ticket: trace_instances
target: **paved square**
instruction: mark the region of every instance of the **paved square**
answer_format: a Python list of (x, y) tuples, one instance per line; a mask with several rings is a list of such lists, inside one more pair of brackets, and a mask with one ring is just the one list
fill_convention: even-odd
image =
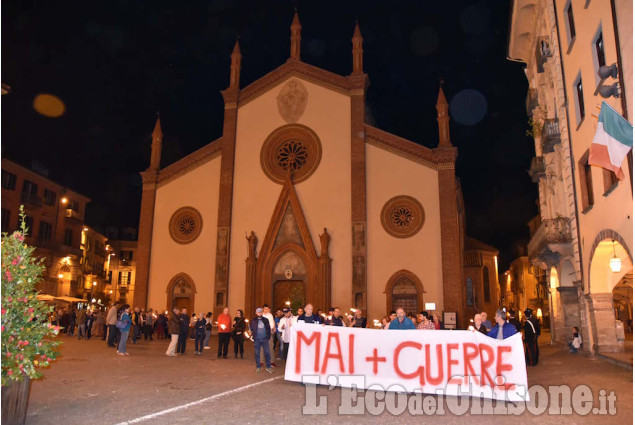
[[(619, 424), (632, 423), (632, 372), (600, 360), (589, 360), (583, 354), (571, 355), (561, 346), (541, 345), (541, 358), (539, 366), (528, 370), (529, 385), (589, 385), (597, 399), (599, 390), (616, 391), (617, 416), (540, 415), (535, 417), (526, 411), (520, 416), (453, 416), (446, 407), (444, 416), (413, 416), (407, 411), (396, 417), (385, 411), (377, 417), (367, 412), (364, 416), (338, 414), (341, 397), (341, 390), (319, 387), (317, 393), (328, 397), (328, 414), (313, 416), (302, 415), (302, 407), (305, 403), (305, 388), (298, 384), (284, 381), (283, 363), (272, 373), (255, 373), (252, 342), (245, 342), (245, 359), (233, 359), (233, 341), (230, 345), (230, 359), (220, 361), (216, 357), (217, 335), (212, 336), (213, 347), (199, 356), (193, 356), (193, 341), (189, 340), (185, 356), (165, 357), (167, 340), (128, 344), (129, 357), (119, 356), (101, 340), (79, 341), (75, 338), (62, 336), (62, 355), (45, 374), (45, 378), (33, 383), (27, 421), (28, 425), (62, 423), (66, 425), (135, 423), (160, 424), (255, 423), (274, 424), (316, 420), (322, 423), (420, 423), (462, 424), (489, 423), (493, 420), (503, 424), (577, 424), (598, 423)], [(152, 415), (173, 408), (169, 414)], [(134, 421), (147, 415), (147, 419)]]

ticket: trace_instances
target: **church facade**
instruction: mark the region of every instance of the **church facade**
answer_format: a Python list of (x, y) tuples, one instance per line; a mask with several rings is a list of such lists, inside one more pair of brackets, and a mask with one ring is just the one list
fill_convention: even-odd
[(244, 309), (249, 318), (257, 306), (267, 303), (275, 308), (311, 302), (317, 310), (338, 306), (344, 311), (361, 308), (369, 319), (379, 319), (400, 305), (408, 312), (423, 310), (426, 303), (434, 303), (435, 312), (457, 312), (457, 324), (462, 322), (465, 294), (462, 278), (461, 228), (458, 215), (455, 164), (457, 149), (450, 143), (448, 105), (441, 89), (437, 102), (439, 141), (437, 149), (430, 149), (364, 123), (367, 76), (363, 70), (362, 36), (357, 25), (353, 37), (353, 72), (344, 77), (302, 62), (300, 55), (301, 26), (296, 13), (291, 26), (291, 52), (287, 62), (246, 87), (240, 88), (241, 53), (237, 42), (231, 57), (230, 85), (222, 93), (225, 103), (223, 136), (169, 166), (160, 168), (162, 133), (158, 120), (153, 134), (151, 164), (142, 174), (143, 182), (134, 305), (164, 310), (177, 306), (198, 312)]

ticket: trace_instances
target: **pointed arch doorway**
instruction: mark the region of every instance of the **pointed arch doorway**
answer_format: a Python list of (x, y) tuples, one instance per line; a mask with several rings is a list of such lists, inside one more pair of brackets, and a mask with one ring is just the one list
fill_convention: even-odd
[(406, 313), (412, 313), (416, 314), (424, 308), (423, 298), (424, 288), (419, 278), (413, 273), (407, 270), (400, 270), (393, 274), (387, 283), (385, 291), (386, 297), (386, 312), (394, 311), (398, 308), (403, 308)]
[(167, 304), (166, 308), (170, 313), (174, 307), (181, 309), (186, 308), (188, 313), (192, 313), (195, 305), (194, 302), (196, 290), (196, 287), (191, 277), (185, 273), (179, 273), (172, 278), (169, 283), (166, 290), (167, 296)]
[(272, 308), (285, 307), (288, 300), (298, 305), (309, 302), (313, 304), (315, 309), (326, 309), (330, 303), (331, 285), (331, 259), (324, 252), (318, 257), (299, 201), (290, 176), (284, 184), (273, 214), (257, 260), (256, 271), (253, 282), (246, 281), (246, 294), (245, 307), (249, 311), (268, 303)]

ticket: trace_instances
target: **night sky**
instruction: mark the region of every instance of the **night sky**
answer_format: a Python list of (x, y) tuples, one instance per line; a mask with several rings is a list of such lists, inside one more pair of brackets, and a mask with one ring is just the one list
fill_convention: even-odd
[[(150, 152), (150, 135), (159, 110), (164, 134), (162, 165), (168, 165), (222, 135), (223, 101), (219, 91), (228, 86), (231, 48), (239, 36), (243, 56), (241, 88), (284, 63), (289, 55), (289, 25), (296, 5), (302, 25), (302, 61), (347, 76), (351, 71), (351, 36), (357, 18), (364, 38), (364, 67), (370, 79), (367, 102), (373, 125), (426, 146), (435, 148), (438, 138), (435, 106), (440, 77), (445, 81), (444, 89), (451, 106), (451, 139), (459, 149), (457, 172), (462, 184), (467, 213), (467, 234), (499, 248), (503, 267), (517, 255), (517, 246), (529, 239), (526, 222), (537, 213), (537, 190), (526, 172), (534, 152), (532, 140), (524, 134), (528, 127), (525, 106), (527, 84), (521, 65), (506, 60), (510, 5), (508, 1), (295, 1), (145, 1), (113, 0), (106, 2), (4, 2), (2, 9), (2, 82), (11, 86), (11, 93), (2, 97), (2, 156), (28, 166), (35, 160), (47, 167), (50, 178), (92, 198), (86, 213), (87, 224), (103, 229), (108, 226), (138, 226), (141, 186), (138, 172), (148, 167)], [(33, 100), (39, 93), (51, 93), (63, 101), (67, 111), (59, 118), (49, 118), (34, 111)]]

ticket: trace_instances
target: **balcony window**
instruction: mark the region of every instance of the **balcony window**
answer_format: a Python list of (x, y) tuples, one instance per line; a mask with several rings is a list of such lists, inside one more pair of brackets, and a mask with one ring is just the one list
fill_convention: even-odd
[(22, 193), (25, 194), (34, 196), (37, 195), (38, 187), (38, 185), (30, 181), (26, 180), (24, 180), (22, 188)]
[(49, 206), (54, 206), (56, 202), (56, 196), (57, 196), (55, 192), (48, 189), (45, 189), (44, 194), (44, 203)]
[(131, 278), (131, 273), (130, 271), (126, 272), (121, 272), (120, 270), (119, 275), (119, 280), (118, 278), (119, 283), (119, 286), (123, 287), (127, 287), (129, 285)]
[(582, 122), (585, 116), (585, 112), (583, 91), (583, 87), (580, 73), (577, 78), (575, 81), (573, 89), (574, 89), (576, 120), (578, 126)]
[(569, 0), (565, 8), (565, 20), (568, 39), (569, 45), (569, 52), (572, 46), (572, 45), (575, 40), (576, 34), (575, 23), (573, 13), (572, 5), (573, 1)]
[(4, 170), (2, 170), (2, 188), (4, 189), (11, 190), (15, 190), (16, 186), (17, 176), (14, 174)]
[(582, 206), (583, 212), (591, 207), (594, 203), (594, 198), (592, 180), (592, 169), (588, 162), (589, 151), (587, 150), (584, 154), (580, 159), (578, 163), (579, 174)]
[(489, 275), (489, 271), (488, 267), (484, 267), (483, 270), (483, 284), (484, 298), (484, 302), (488, 303), (491, 302), (490, 289)]
[(619, 180), (614, 172), (603, 168), (602, 171), (603, 175), (604, 191), (604, 196), (608, 196), (608, 195), (614, 188), (618, 184)]
[(32, 216), (26, 215), (25, 218), (25, 223), (26, 227), (25, 236), (31, 236), (33, 231), (34, 221)]
[(52, 225), (49, 223), (45, 221), (40, 221), (40, 223), (38, 237), (40, 241), (45, 242), (49, 241), (51, 239), (52, 231)]
[(67, 229), (65, 230), (64, 241), (64, 245), (68, 246), (72, 246), (73, 240), (73, 232), (71, 229)]
[(11, 212), (10, 214), (10, 210), (2, 208), (1, 210), (2, 228), (2, 232), (7, 232), (9, 231)]

